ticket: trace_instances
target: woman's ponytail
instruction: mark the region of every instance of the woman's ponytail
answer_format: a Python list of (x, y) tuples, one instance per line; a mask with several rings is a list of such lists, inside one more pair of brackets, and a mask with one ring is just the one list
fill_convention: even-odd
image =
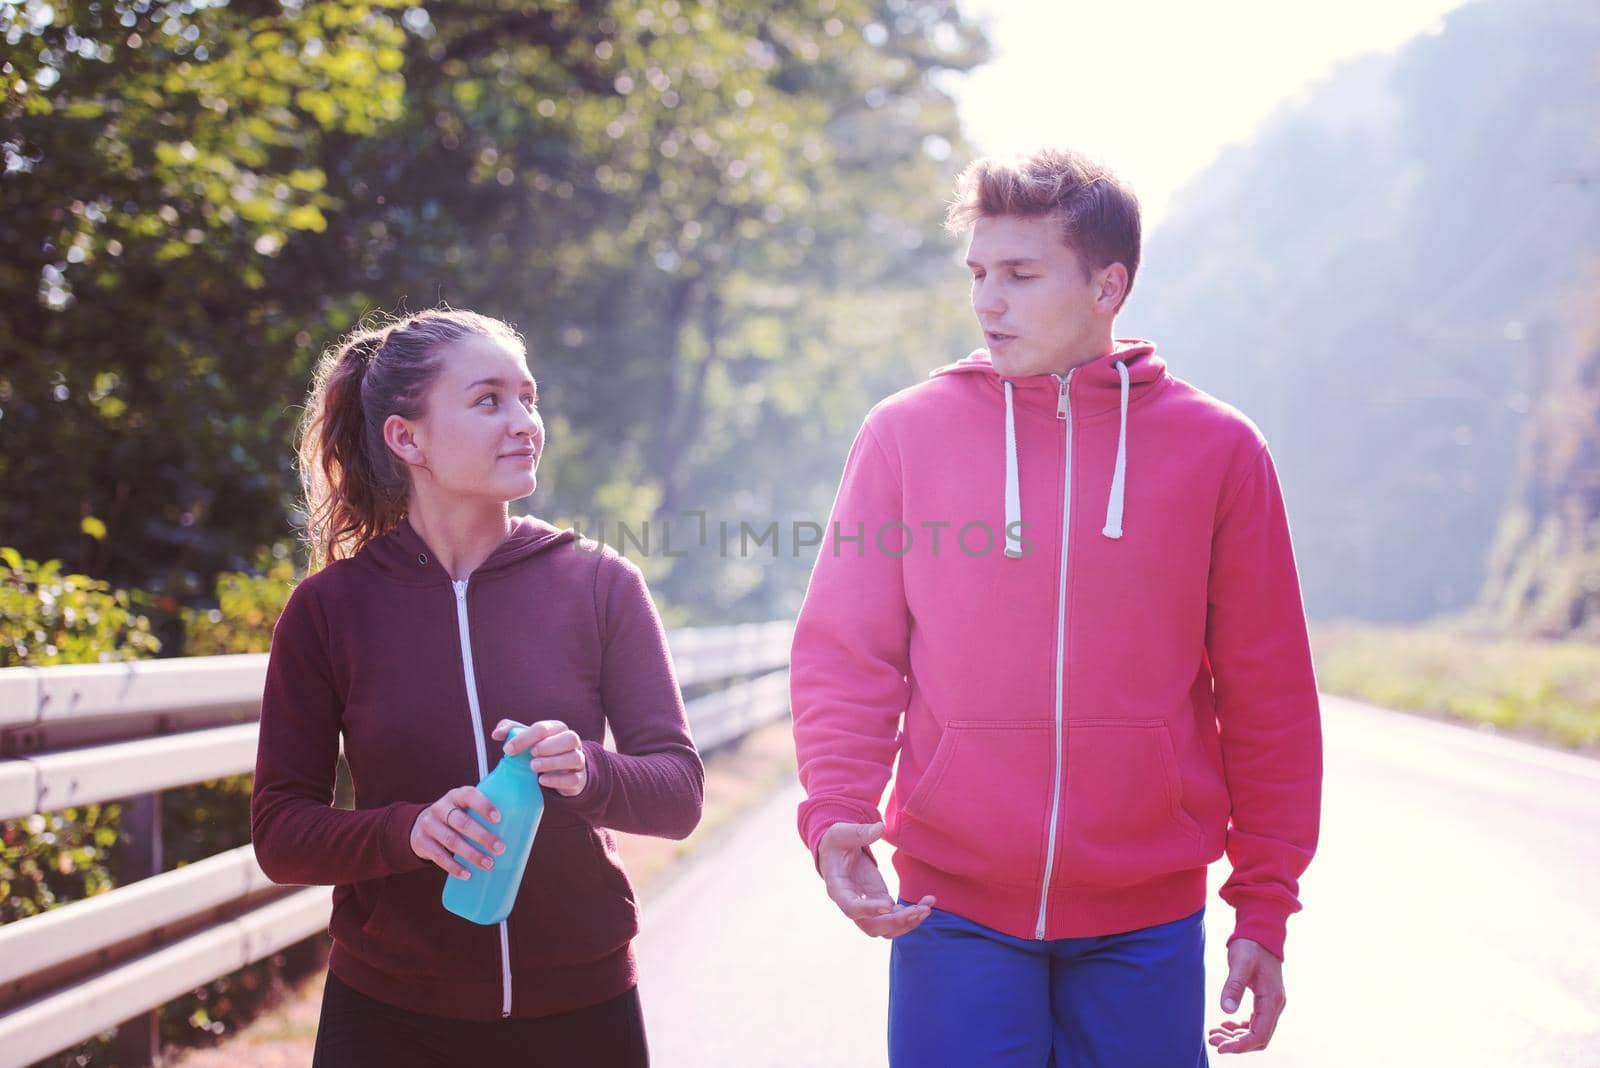
[(368, 370), (382, 352), (387, 332), (379, 330), (356, 333), (338, 347), (325, 352), (318, 365), (301, 432), (299, 454), (311, 571), (317, 570), (332, 561), (353, 554), (360, 544), (393, 526), (400, 517), (385, 501), (382, 479), (368, 447), (368, 426), (361, 393)]

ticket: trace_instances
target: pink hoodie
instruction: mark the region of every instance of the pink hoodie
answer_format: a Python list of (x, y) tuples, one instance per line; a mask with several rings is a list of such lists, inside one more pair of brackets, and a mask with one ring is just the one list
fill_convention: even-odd
[[(1237, 910), (1233, 938), (1249, 937), (1281, 957), (1287, 916), (1298, 910), (1298, 882), (1317, 844), (1321, 774), (1320, 714), (1288, 525), (1274, 466), (1258, 429), (1240, 413), (1171, 375), (1149, 342), (1119, 338), (1114, 351), (1063, 376), (1000, 377), (983, 350), (882, 401), (869, 414), (852, 447), (793, 640), (790, 693), (802, 783), (799, 830), (812, 851), (832, 823), (885, 821), (904, 898), (935, 894), (941, 907), (1013, 936), (1051, 939), (1116, 933), (1179, 919), (1205, 904), (1207, 865), (1227, 851), (1233, 870), (1220, 895)], [(878, 805), (898, 755), (898, 768), (883, 816)]]

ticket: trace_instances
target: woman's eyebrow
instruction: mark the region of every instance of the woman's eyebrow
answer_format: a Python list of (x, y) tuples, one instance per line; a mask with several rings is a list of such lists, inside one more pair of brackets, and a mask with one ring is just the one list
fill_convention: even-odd
[[(464, 389), (469, 390), (474, 389), (482, 385), (491, 385), (496, 387), (503, 388), (506, 384), (507, 380), (499, 377), (493, 377), (476, 380)], [(523, 379), (521, 384), (527, 386), (532, 386), (537, 392), (537, 383), (533, 378)]]

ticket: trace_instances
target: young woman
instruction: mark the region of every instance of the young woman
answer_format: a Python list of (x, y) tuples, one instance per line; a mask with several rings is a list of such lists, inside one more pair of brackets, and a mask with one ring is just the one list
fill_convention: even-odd
[[(533, 517), (509, 517), (507, 503), (533, 493), (545, 433), (520, 338), (505, 324), (470, 312), (438, 309), (356, 334), (321, 358), (299, 445), (313, 572), (295, 588), (276, 627), (265, 685), (252, 813), (254, 850), (264, 871), (277, 883), (333, 884), (332, 955), (313, 1062), (316, 1066), (540, 1064), (644, 1065), (648, 1062), (631, 949), (639, 914), (609, 830), (683, 838), (700, 819), (703, 779), (658, 617), (636, 565)], [(467, 813), (498, 819), (476, 784), (503, 754), (531, 749), (547, 805), (514, 908), (505, 923), (480, 927), (442, 908), (445, 880), (492, 868), (502, 844)], [(354, 783), (354, 810), (331, 807), (340, 742)], [(616, 750), (601, 744), (608, 725)]]

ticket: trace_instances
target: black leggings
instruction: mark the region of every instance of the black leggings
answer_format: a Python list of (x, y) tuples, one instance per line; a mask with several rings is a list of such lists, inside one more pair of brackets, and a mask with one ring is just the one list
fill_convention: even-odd
[(475, 1021), (437, 1017), (393, 1007), (352, 989), (330, 972), (326, 979), (312, 1068), (515, 1068), (548, 1065), (606, 1068), (646, 1068), (648, 1055), (637, 987), (598, 1005), (546, 1017)]

